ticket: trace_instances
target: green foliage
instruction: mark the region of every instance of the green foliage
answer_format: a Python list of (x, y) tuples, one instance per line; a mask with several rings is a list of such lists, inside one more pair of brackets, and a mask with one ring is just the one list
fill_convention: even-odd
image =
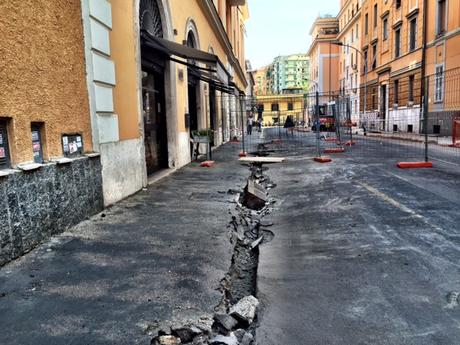
[(191, 133), (193, 137), (199, 137), (197, 136), (203, 137), (207, 136), (211, 139), (212, 139), (214, 132), (212, 129), (201, 129), (197, 130), (193, 130)]

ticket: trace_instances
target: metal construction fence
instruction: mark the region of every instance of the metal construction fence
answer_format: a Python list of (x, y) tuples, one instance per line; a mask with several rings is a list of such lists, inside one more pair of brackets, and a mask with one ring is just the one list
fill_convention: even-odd
[[(230, 142), (231, 148), (225, 151), (227, 155), (237, 156), (243, 154), (303, 155), (310, 157), (328, 156), (360, 159), (364, 162), (380, 162), (419, 161), (438, 160), (460, 165), (460, 68), (428, 76), (422, 80), (416, 77), (390, 81), (371, 87), (349, 90), (333, 93), (309, 93), (302, 95), (302, 103), (292, 107), (273, 104), (269, 110), (261, 111), (256, 98), (240, 97), (234, 104), (223, 98), (217, 103), (221, 106), (215, 110), (215, 119), (227, 118), (226, 123), (222, 122), (214, 133), (214, 143)], [(223, 114), (230, 114), (226, 118)]]

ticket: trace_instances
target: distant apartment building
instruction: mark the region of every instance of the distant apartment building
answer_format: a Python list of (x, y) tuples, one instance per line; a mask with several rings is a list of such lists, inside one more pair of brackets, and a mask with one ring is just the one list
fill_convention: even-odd
[(320, 94), (319, 101), (323, 104), (333, 100), (335, 96), (339, 94), (339, 65), (340, 51), (339, 46), (335, 44), (339, 31), (339, 24), (337, 18), (329, 15), (317, 17), (310, 30), (310, 34), (312, 37), (312, 42), (307, 53), (310, 65), (309, 72), (310, 77), (309, 80), (310, 85), (309, 110), (312, 114), (314, 101), (313, 95), (317, 92)]
[(360, 91), (360, 80), (363, 70), (360, 35), (361, 35), (361, 7), (363, 0), (341, 0), (341, 5), (339, 13), (337, 17), (339, 24), (339, 33), (336, 39), (343, 44), (340, 48), (339, 67), (339, 87), (340, 95), (343, 96), (348, 104), (343, 103), (344, 108), (348, 109), (350, 114), (352, 123), (358, 124), (360, 112)]
[(275, 58), (272, 65), (272, 72), (271, 76), (273, 81), (272, 90), (273, 94), (282, 94), (283, 90), (296, 89), (301, 89), (308, 90), (309, 68), (309, 60), (307, 54), (294, 54), (296, 55), (280, 56)]
[(253, 71), (254, 83), (254, 93), (256, 96), (259, 95), (267, 95), (272, 94), (272, 80), (271, 76), (272, 70), (272, 66), (268, 65)]

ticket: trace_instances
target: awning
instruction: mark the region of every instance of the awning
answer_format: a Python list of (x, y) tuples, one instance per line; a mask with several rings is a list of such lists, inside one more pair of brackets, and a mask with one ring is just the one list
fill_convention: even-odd
[[(196, 70), (201, 70), (213, 73), (215, 73), (221, 83), (228, 84), (230, 80), (230, 75), (222, 63), (216, 55), (204, 52), (203, 51), (161, 38), (152, 36), (147, 31), (141, 31), (141, 42), (144, 49), (146, 48), (167, 57), (171, 60), (188, 66)], [(206, 64), (206, 67), (200, 67), (189, 63), (190, 60)], [(189, 60), (187, 61), (182, 61), (173, 58), (173, 56)]]

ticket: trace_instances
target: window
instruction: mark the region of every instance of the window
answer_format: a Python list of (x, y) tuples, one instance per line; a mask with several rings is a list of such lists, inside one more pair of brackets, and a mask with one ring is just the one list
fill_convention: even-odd
[(351, 36), (351, 43), (355, 42), (354, 41), (354, 30), (352, 27)]
[(399, 101), (399, 80), (394, 80), (394, 105), (398, 105)]
[(5, 168), (9, 167), (10, 159), (9, 155), (8, 142), (7, 124), (6, 120), (4, 120), (0, 119), (0, 168)]
[(83, 147), (82, 136), (79, 134), (64, 134), (62, 137), (62, 141), (64, 156), (67, 157), (73, 157), (81, 155), (83, 152)]
[(437, 0), (437, 20), (436, 25), (437, 35), (439, 35), (447, 31), (446, 18), (447, 14), (446, 12), (447, 8), (446, 4), (446, 0)]
[(401, 54), (401, 29), (400, 27), (395, 30), (395, 43), (394, 41), (395, 46), (394, 48), (395, 54), (395, 58), (399, 57)]
[(293, 104), (294, 103), (290, 102), (288, 104), (288, 111), (292, 111), (293, 109)]
[(382, 25), (383, 29), (382, 38), (384, 41), (388, 39), (388, 17), (386, 17), (383, 19), (383, 23)]
[(413, 131), (413, 125), (412, 124), (408, 124), (407, 128), (407, 132), (410, 133), (414, 132)]
[(410, 76), (409, 79), (409, 84), (408, 97), (408, 101), (412, 103), (414, 102), (414, 76)]
[(373, 25), (374, 29), (377, 28), (378, 16), (378, 7), (376, 3), (374, 6), (374, 20)]
[(33, 123), (31, 124), (32, 146), (34, 162), (37, 163), (43, 163), (43, 158), (42, 137), (42, 124), (40, 123)]
[(444, 76), (444, 66), (442, 65), (438, 65), (437, 67), (436, 65), (435, 85), (435, 102), (442, 102), (443, 98), (443, 94)]
[(374, 69), (377, 67), (377, 45), (375, 42), (372, 46), (372, 50), (373, 56), (372, 64), (371, 68)]
[(368, 50), (365, 50), (364, 53), (364, 72), (367, 73), (368, 71)]
[(395, 3), (396, 9), (398, 9), (402, 6), (401, 5), (402, 0), (396, 0)]
[(416, 43), (417, 33), (417, 17), (414, 18), (410, 20), (409, 29), (410, 30), (409, 35), (409, 51), (413, 51), (416, 47), (417, 41)]
[(356, 24), (355, 34), (355, 38), (358, 39), (359, 37), (358, 24)]
[(366, 13), (365, 16), (365, 35), (368, 35), (368, 28), (369, 20), (368, 13)]
[(272, 103), (271, 106), (271, 111), (279, 111), (279, 104), (277, 103)]

